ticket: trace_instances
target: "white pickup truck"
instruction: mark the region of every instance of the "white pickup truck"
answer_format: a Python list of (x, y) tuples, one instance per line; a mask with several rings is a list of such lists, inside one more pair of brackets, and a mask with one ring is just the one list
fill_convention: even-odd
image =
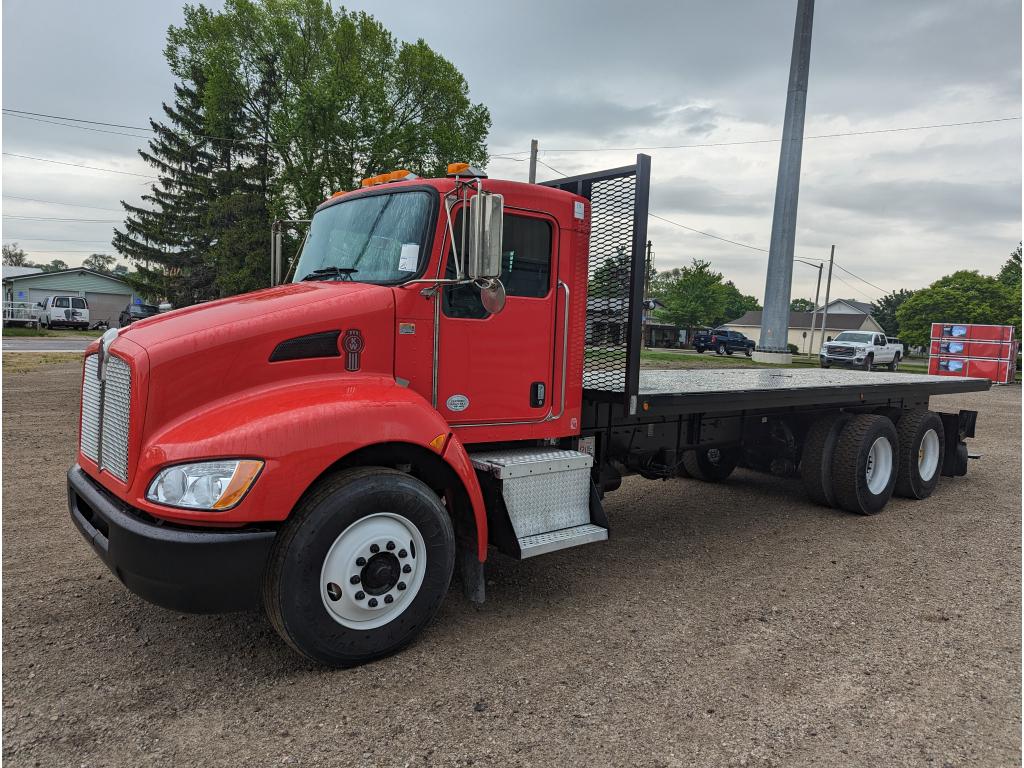
[(898, 369), (903, 349), (902, 345), (890, 344), (884, 334), (867, 331), (843, 331), (832, 340), (823, 344), (819, 354), (821, 368), (828, 368), (835, 365), (861, 368), (867, 370), (885, 364), (891, 372)]

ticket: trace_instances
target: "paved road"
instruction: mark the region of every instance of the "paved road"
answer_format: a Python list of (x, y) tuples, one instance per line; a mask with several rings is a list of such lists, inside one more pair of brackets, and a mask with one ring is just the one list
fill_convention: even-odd
[(9, 352), (83, 352), (94, 339), (85, 337), (64, 337), (60, 338), (42, 337), (38, 338), (24, 337), (15, 337), (11, 338), (4, 338), (2, 342), (2, 352)]
[(437, 618), (416, 643), (397, 655), (357, 669), (333, 672), (307, 663), (288, 650), (258, 612), (213, 616), (181, 615), (146, 604), (121, 586), (74, 529), (66, 510), (65, 470), (74, 459), (80, 365), (69, 363), (4, 376), (3, 753), (4, 767), (65, 766), (283, 766), (556, 766), (776, 768), (872, 766), (928, 768), (1020, 765), (1021, 388), (932, 399), (938, 409), (977, 408), (979, 453), (966, 478), (944, 478), (935, 495), (924, 501), (895, 500), (877, 517), (850, 516), (810, 504), (795, 481), (741, 471), (715, 487), (689, 479), (655, 482), (630, 477), (605, 502), (613, 533), (609, 541), (517, 562), (493, 554), (488, 567), (488, 603), (469, 605), (455, 584)]

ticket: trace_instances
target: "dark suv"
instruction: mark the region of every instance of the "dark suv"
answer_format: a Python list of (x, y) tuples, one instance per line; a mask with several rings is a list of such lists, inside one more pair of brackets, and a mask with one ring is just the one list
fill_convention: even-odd
[(726, 354), (731, 355), (735, 352), (741, 352), (750, 357), (755, 346), (755, 342), (741, 333), (724, 329), (696, 333), (693, 340), (694, 347), (699, 354), (707, 350), (714, 350), (718, 355)]
[(118, 327), (125, 327), (131, 324), (132, 322), (153, 316), (159, 313), (158, 307), (152, 305), (138, 304), (130, 304), (119, 314)]

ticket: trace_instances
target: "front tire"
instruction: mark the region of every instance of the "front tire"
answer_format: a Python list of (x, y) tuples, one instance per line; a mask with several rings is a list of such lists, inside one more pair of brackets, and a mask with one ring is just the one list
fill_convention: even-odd
[(882, 510), (892, 495), (897, 477), (896, 465), (899, 449), (897, 431), (891, 420), (884, 416), (873, 414), (863, 414), (851, 417), (841, 431), (832, 459), (831, 470), (834, 496), (837, 506), (849, 512), (866, 515), (876, 514)]
[(455, 545), (451, 521), (437, 494), (419, 480), (396, 470), (375, 467), (343, 471), (323, 479), (306, 495), (275, 542), (264, 583), (264, 606), (274, 628), (294, 650), (314, 661), (336, 667), (355, 666), (398, 651), (413, 640), (433, 618), (448, 590), (454, 565)]
[(924, 499), (932, 494), (939, 481), (944, 460), (945, 441), (942, 420), (936, 413), (921, 409), (904, 413), (898, 422), (897, 429), (899, 441), (899, 459), (895, 495), (913, 499)]
[(873, 360), (873, 354), (870, 354), (865, 357), (863, 365), (863, 370), (869, 372), (872, 370)]

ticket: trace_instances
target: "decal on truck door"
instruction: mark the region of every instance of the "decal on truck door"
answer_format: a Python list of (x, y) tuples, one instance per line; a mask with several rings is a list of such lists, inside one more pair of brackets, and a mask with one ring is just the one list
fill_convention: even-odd
[(460, 394), (453, 394), (446, 400), (446, 407), (449, 411), (458, 412), (465, 411), (469, 405), (469, 399), (466, 395)]

